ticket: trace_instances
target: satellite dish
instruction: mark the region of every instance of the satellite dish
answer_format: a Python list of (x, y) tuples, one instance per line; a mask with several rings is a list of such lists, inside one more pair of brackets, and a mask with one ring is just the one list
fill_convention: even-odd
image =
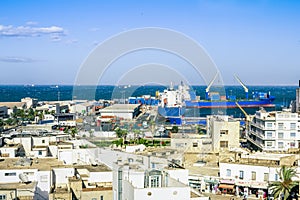
[(19, 177), (21, 181), (22, 182), (26, 184), (30, 183), (32, 181), (29, 181), (28, 176), (26, 174), (22, 173), (18, 175), (20, 176)]
[(9, 145), (10, 144), (14, 144), (14, 141), (7, 138), (6, 139), (5, 137), (4, 142)]

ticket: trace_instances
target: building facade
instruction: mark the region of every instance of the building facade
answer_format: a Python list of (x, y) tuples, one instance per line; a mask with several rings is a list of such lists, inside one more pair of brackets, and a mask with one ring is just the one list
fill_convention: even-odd
[(239, 140), (240, 130), (240, 126), (239, 121), (237, 121), (233, 119), (228, 116), (218, 115), (213, 115), (211, 116), (207, 116), (207, 134), (211, 136), (212, 140), (212, 151), (216, 153), (222, 150), (224, 150), (239, 147), (240, 145)]
[(289, 150), (298, 149), (300, 140), (300, 122), (299, 124), (300, 119), (298, 113), (293, 113), (287, 110), (281, 111), (266, 112), (265, 110), (257, 111), (250, 125), (247, 138), (250, 143), (256, 148), (260, 150), (267, 151), (281, 151), (288, 152)]

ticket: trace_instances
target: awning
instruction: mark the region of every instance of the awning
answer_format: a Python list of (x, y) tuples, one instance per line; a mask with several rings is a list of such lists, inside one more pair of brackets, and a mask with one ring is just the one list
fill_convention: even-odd
[(234, 185), (221, 184), (220, 183), (219, 188), (226, 189), (234, 189)]

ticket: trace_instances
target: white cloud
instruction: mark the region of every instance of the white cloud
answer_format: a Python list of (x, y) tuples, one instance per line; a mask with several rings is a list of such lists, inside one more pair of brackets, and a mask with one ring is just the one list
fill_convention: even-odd
[(37, 25), (39, 23), (34, 21), (29, 21), (25, 23), (27, 24), (25, 25), (34, 26), (32, 25)]
[(37, 61), (35, 60), (30, 58), (22, 57), (0, 57), (0, 62), (16, 63), (31, 63)]
[(61, 27), (56, 26), (44, 27), (33, 27), (29, 25), (23, 26), (17, 26), (17, 27), (10, 25), (6, 26), (2, 25), (0, 25), (0, 37), (35, 37), (45, 35), (52, 35), (54, 34), (65, 35), (65, 30)]

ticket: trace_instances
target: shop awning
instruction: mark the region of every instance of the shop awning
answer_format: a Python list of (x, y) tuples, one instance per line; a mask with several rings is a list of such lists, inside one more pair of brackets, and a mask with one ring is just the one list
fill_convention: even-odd
[(226, 189), (234, 189), (234, 185), (222, 184), (221, 185), (220, 183), (219, 188)]

